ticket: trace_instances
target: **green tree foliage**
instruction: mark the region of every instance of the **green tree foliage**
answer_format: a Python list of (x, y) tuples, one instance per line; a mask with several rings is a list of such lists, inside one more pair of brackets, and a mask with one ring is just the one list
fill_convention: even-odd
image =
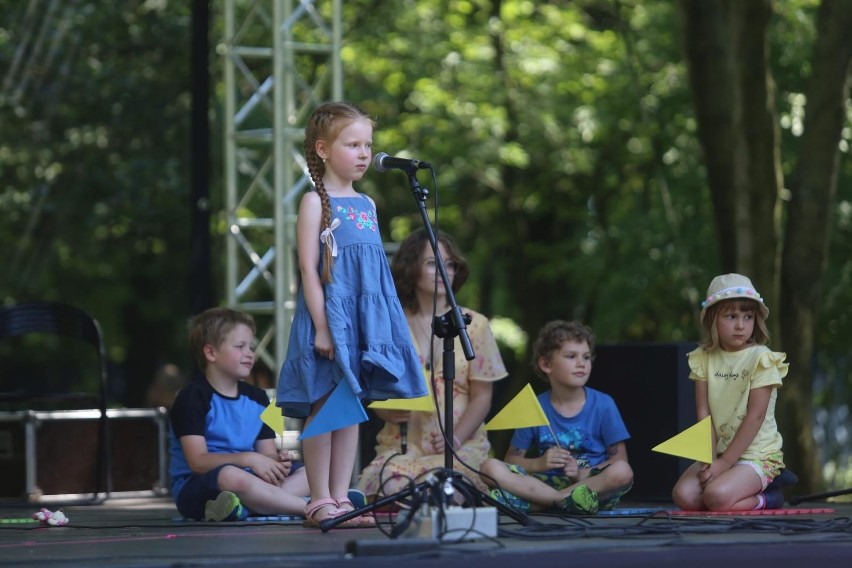
[[(716, 261), (706, 191), (700, 175), (700, 150), (693, 135), (695, 122), (687, 112), (689, 95), (677, 39), (673, 34), (648, 32), (672, 26), (674, 17), (671, 6), (635, 4), (502, 2), (416, 2), (394, 11), (399, 17), (389, 33), (359, 35), (358, 30), (378, 27), (369, 11), (359, 11), (344, 52), (353, 69), (347, 77), (347, 96), (362, 100), (379, 117), (378, 147), (393, 154), (407, 152), (439, 167), (439, 223), (458, 236), (474, 254), (480, 279), (469, 295), (487, 312), (508, 315), (532, 331), (552, 317), (577, 317), (594, 322), (603, 341), (695, 337), (691, 307), (705, 283), (694, 276)], [(390, 212), (406, 215), (405, 179), (375, 180)], [(402, 47), (406, 35), (416, 35), (422, 47)], [(619, 310), (600, 309), (607, 305), (619, 305)], [(686, 239), (685, 227), (696, 238)], [(385, 93), (375, 96), (377, 84)]]
[(184, 3), (148, 2), (77, 2), (56, 4), (34, 0), (28, 3), (4, 3), (0, 46), (5, 74), (0, 101), (0, 209), (4, 220), (0, 229), (3, 244), (0, 294), (4, 303), (33, 299), (62, 300), (84, 308), (100, 320), (107, 334), (111, 360), (120, 366), (116, 375), (118, 401), (128, 397), (137, 404), (160, 359), (169, 361), (185, 351), (181, 329), (186, 315), (188, 238), (189, 12)]

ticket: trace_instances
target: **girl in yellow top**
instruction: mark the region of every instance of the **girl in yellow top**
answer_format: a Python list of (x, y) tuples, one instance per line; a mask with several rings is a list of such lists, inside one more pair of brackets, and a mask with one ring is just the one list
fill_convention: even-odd
[(686, 470), (673, 489), (673, 500), (680, 509), (718, 511), (778, 508), (783, 507), (783, 495), (776, 487), (767, 488), (783, 469), (782, 437), (778, 431), (774, 414), (777, 391), (787, 373), (786, 354), (771, 351), (767, 346), (769, 336), (765, 323), (769, 311), (760, 295), (747, 277), (737, 274), (727, 274), (713, 278), (699, 316), (706, 336), (699, 348), (688, 354), (690, 377), (695, 383), (697, 417), (699, 421), (710, 415), (713, 423), (713, 443), (716, 455), (711, 464), (695, 463)]

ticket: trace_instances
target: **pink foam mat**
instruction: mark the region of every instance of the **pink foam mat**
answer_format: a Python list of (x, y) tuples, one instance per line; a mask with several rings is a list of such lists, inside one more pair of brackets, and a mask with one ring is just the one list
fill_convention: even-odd
[(667, 514), (674, 516), (764, 516), (797, 515), (832, 514), (836, 511), (831, 508), (782, 508), (780, 509), (770, 509), (735, 511), (693, 511), (675, 510), (667, 511)]

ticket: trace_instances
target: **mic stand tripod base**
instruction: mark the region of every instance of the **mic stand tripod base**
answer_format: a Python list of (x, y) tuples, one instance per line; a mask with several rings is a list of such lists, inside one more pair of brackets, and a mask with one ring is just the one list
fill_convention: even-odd
[[(475, 507), (477, 511), (482, 508), (494, 508), (498, 512), (511, 518), (523, 526), (541, 526), (539, 522), (528, 515), (494, 499), (461, 477), (459, 473), (453, 470), (442, 470), (432, 475), (439, 480), (429, 480), (421, 482), (416, 485), (410, 485), (397, 493), (376, 500), (365, 506), (332, 519), (326, 519), (320, 522), (320, 528), (323, 533), (327, 532), (339, 524), (406, 498), (437, 491), (444, 486), (444, 482), (449, 480), (455, 489), (459, 489), (462, 495), (472, 497), (471, 507)], [(395, 529), (394, 538), (405, 532), (406, 526), (399, 530)], [(448, 506), (447, 509), (462, 508)], [(418, 512), (412, 511), (412, 517)], [(436, 497), (433, 501), (440, 502)]]

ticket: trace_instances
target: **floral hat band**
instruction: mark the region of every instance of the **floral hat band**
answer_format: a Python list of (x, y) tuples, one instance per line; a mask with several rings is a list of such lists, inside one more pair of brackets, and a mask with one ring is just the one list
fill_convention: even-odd
[(764, 299), (751, 282), (750, 279), (743, 275), (731, 273), (715, 277), (708, 288), (706, 298), (701, 304), (701, 320), (703, 322), (707, 309), (711, 306), (721, 301), (740, 298), (753, 300), (758, 303), (760, 312), (765, 320), (768, 316), (769, 312), (768, 308), (765, 304)]
[(749, 298), (749, 297), (763, 303), (764, 301), (760, 294), (754, 288), (736, 287), (730, 287), (722, 290), (706, 298), (701, 304), (702, 308), (721, 300), (731, 298), (742, 297)]

